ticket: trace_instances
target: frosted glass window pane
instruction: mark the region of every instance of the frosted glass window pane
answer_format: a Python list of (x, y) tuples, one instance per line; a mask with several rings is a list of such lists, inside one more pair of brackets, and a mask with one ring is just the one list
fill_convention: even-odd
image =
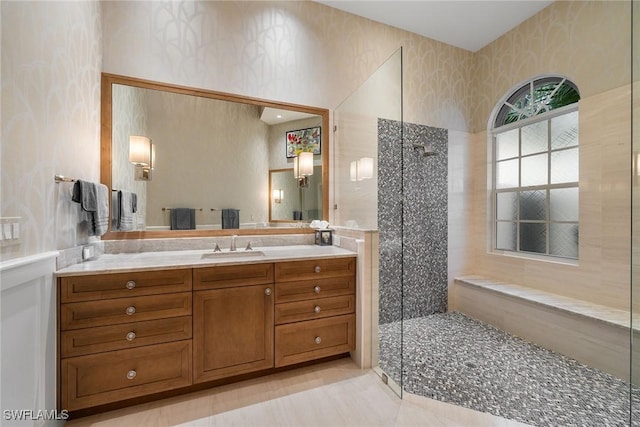
[(565, 257), (574, 258), (578, 258), (578, 247), (579, 239), (578, 224), (550, 224), (550, 254)]
[(544, 154), (531, 156), (522, 158), (521, 162), (522, 166), (521, 186), (544, 185), (548, 183), (548, 170), (547, 153)]
[(578, 111), (573, 112), (551, 119), (551, 148), (556, 149), (578, 145)]
[(518, 158), (513, 160), (501, 161), (496, 163), (496, 188), (503, 188), (518, 187), (518, 174), (519, 170), (518, 163)]
[(521, 150), (521, 155), (525, 155), (548, 151), (548, 121), (544, 121), (542, 122), (534, 123), (530, 125), (522, 127), (521, 132), (521, 141), (522, 145)]
[(520, 193), (520, 220), (546, 220), (546, 190), (537, 190), (535, 191), (526, 191)]
[(555, 189), (550, 190), (550, 219), (553, 221), (578, 221), (578, 212), (579, 190), (576, 186), (575, 188)]
[(520, 250), (522, 251), (540, 253), (546, 253), (546, 225), (543, 223), (520, 223)]
[(496, 249), (516, 251), (517, 239), (516, 224), (511, 222), (496, 222)]
[(504, 193), (497, 193), (496, 198), (496, 202), (497, 220), (517, 220), (517, 192), (506, 192)]
[(579, 178), (578, 167), (578, 148), (574, 148), (572, 149), (564, 150), (551, 153), (551, 184), (571, 182), (577, 182)]
[(496, 135), (496, 160), (499, 160), (516, 157), (519, 155), (518, 129), (513, 129), (513, 130), (501, 133)]

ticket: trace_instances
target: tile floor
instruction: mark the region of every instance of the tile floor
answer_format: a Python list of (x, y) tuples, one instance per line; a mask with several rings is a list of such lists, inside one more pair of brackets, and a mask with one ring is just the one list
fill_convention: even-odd
[(349, 358), (334, 361), (206, 390), (186, 395), (69, 421), (66, 425), (72, 427), (97, 426), (101, 427), (116, 426), (262, 426), (328, 427), (349, 426), (398, 426), (442, 427), (455, 426), (484, 426), (509, 427), (526, 425), (517, 422), (414, 395), (405, 393), (405, 398), (401, 400), (388, 388), (372, 370), (361, 370)]
[[(403, 389), (408, 392), (467, 408), (542, 427), (553, 426), (629, 426), (630, 390), (636, 400), (640, 399), (640, 387), (630, 387), (628, 383), (562, 355), (528, 342), (459, 313), (452, 312), (405, 320), (402, 325), (398, 322), (380, 326), (380, 365), (397, 383), (400, 376), (400, 337), (402, 337), (402, 351)], [(634, 419), (632, 425), (640, 427), (640, 421)]]

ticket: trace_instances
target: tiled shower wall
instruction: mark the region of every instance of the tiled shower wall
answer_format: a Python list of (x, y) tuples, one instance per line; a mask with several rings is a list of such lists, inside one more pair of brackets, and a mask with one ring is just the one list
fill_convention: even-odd
[[(401, 122), (383, 119), (378, 119), (378, 221), (380, 233), (380, 263), (379, 320), (380, 324), (447, 311), (447, 242), (448, 162), (448, 130), (428, 126), (404, 123), (404, 136), (401, 131)], [(404, 139), (404, 153), (399, 143)], [(425, 156), (425, 152), (432, 154)]]

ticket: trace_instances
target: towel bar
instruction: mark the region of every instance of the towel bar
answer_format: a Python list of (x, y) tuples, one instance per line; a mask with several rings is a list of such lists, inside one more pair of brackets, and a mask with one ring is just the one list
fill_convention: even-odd
[(76, 182), (77, 180), (78, 179), (70, 178), (66, 177), (62, 175), (56, 175), (55, 174), (54, 179), (56, 183), (63, 182)]

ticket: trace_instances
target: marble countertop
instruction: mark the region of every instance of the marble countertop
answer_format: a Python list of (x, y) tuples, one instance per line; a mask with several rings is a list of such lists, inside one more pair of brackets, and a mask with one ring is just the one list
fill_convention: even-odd
[(260, 263), (282, 261), (291, 261), (321, 258), (352, 257), (356, 256), (356, 252), (333, 246), (299, 245), (282, 246), (254, 247), (254, 253), (245, 252), (243, 248), (234, 253), (226, 251), (219, 255), (207, 256), (214, 252), (210, 250), (187, 250), (112, 254), (101, 255), (98, 259), (75, 264), (55, 272), (57, 277), (97, 274), (105, 273), (161, 270), (171, 268), (183, 268)]

